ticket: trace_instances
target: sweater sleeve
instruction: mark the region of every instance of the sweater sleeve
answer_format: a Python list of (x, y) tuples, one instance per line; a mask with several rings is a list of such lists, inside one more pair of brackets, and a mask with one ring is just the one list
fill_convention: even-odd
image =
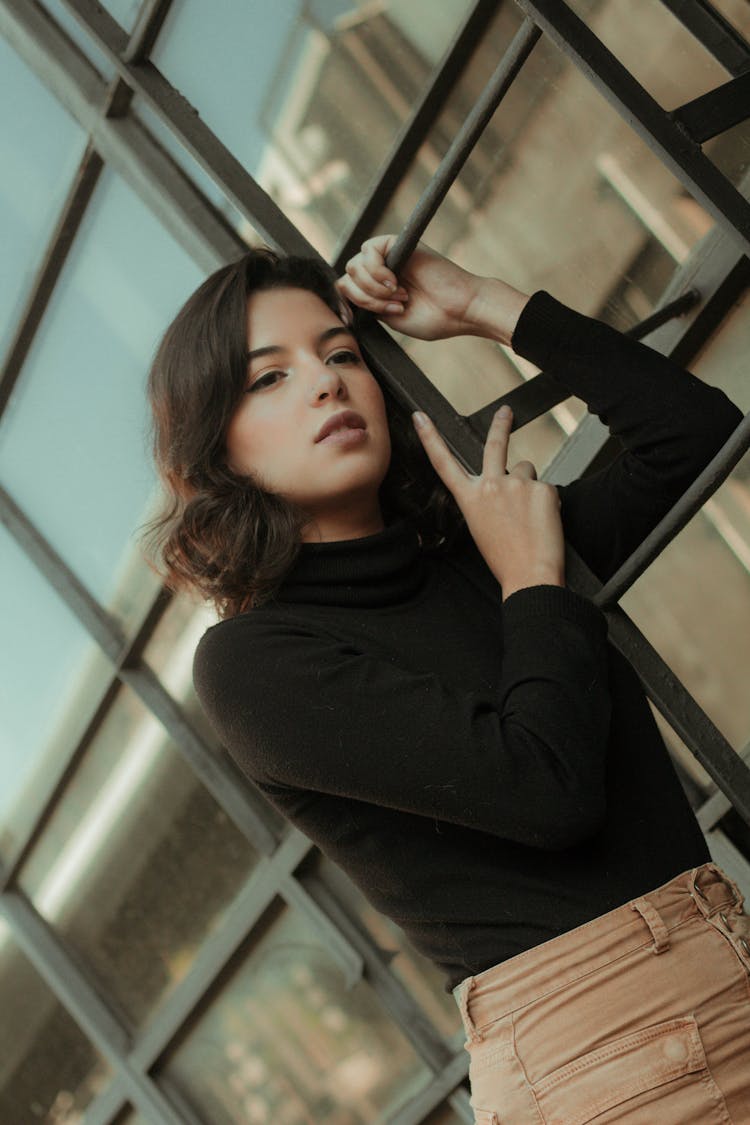
[(513, 333), (512, 349), (558, 380), (570, 394), (580, 397), (622, 443), (625, 449), (606, 468), (559, 488), (561, 515), (567, 540), (603, 582), (609, 578), (656, 525), (725, 442), (742, 419), (742, 413), (721, 390), (708, 385), (661, 354), (605, 324), (571, 310), (541, 290), (526, 303)]
[(250, 612), (219, 624), (205, 634), (195, 654), (194, 681), (201, 702), (221, 740), (244, 773), (258, 783), (346, 797), (459, 824), (542, 849), (559, 850), (581, 841), (601, 826), (605, 810), (605, 762), (610, 713), (605, 617), (597, 608), (567, 588), (540, 585), (516, 591), (503, 605), (504, 643), (501, 677), (493, 689), (460, 691), (437, 675), (405, 669), (387, 655), (376, 658), (302, 617)]

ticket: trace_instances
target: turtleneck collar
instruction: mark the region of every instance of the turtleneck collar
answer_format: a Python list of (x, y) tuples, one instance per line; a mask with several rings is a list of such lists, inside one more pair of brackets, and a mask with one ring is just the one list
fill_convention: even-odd
[(379, 532), (355, 539), (327, 542), (303, 543), (297, 560), (277, 592), (275, 601), (284, 602), (364, 607), (383, 606), (411, 597), (422, 586), (426, 570), (420, 539), (415, 526), (407, 518), (400, 518)]

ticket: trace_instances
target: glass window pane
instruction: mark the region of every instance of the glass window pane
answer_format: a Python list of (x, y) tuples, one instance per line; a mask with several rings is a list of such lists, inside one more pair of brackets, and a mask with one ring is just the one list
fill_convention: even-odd
[(17, 388), (0, 426), (0, 476), (5, 486), (94, 595), (129, 623), (136, 624), (153, 597), (159, 582), (142, 558), (136, 530), (148, 517), (155, 489), (147, 437), (146, 372), (158, 338), (177, 309), (203, 276), (121, 179), (106, 171), (97, 189)]
[[(144, 651), (144, 657), (149, 666), (157, 672), (172, 697), (179, 701), (193, 726), (209, 744), (214, 744), (216, 737), (197, 698), (192, 681), (192, 666), (195, 649), (204, 631), (217, 620), (216, 613), (187, 594), (175, 595), (161, 618)], [(261, 800), (264, 804), (264, 818), (269, 826), (281, 838), (289, 829), (289, 823), (250, 780), (240, 774), (238, 784), (246, 786), (254, 801)]]
[(0, 241), (4, 249), (0, 259), (0, 339), (5, 340), (4, 351), (12, 336), (15, 322), (20, 315), (34, 276), (85, 148), (86, 136), (5, 40), (0, 36), (0, 94), (3, 106), (3, 126), (0, 132), (0, 165), (3, 170), (0, 186)]
[(6, 924), (0, 919), (0, 1009), (4, 1013), (0, 1025), (0, 1121), (13, 1125), (37, 1122), (73, 1125), (81, 1121), (86, 1108), (109, 1081), (111, 1073), (107, 1065), (14, 942)]
[[(576, 309), (625, 329), (650, 314), (677, 267), (714, 222), (584, 77), (545, 37), (538, 43), (428, 229), (424, 240), (474, 273), (502, 277), (526, 293), (544, 288)], [(405, 348), (462, 415), (471, 413), (528, 378), (537, 370), (509, 350), (485, 340), (460, 337), (435, 344), (399, 338)], [(397, 231), (405, 222), (431, 174), (436, 156), (442, 154), (520, 25), (520, 12), (511, 5), (503, 5), (400, 187), (378, 228)], [(531, 459), (540, 471), (585, 411), (581, 403), (569, 399), (543, 418), (513, 435), (517, 456)]]
[(728, 79), (723, 67), (660, 0), (631, 0), (624, 5), (615, 0), (568, 0), (569, 4), (603, 43), (664, 109), (671, 110), (707, 92)]
[(107, 79), (114, 77), (115, 71), (114, 67), (105, 54), (94, 44), (92, 39), (79, 23), (75, 17), (66, 7), (63, 0), (43, 0), (43, 5), (47, 9), (57, 25), (64, 31), (66, 35), (93, 64), (101, 76)]
[(7, 857), (27, 834), (66, 766), (70, 753), (83, 733), (112, 675), (111, 666), (70, 611), (2, 526), (0, 526), (0, 618), (3, 623), (3, 640), (0, 651), (0, 856)]
[[(750, 648), (750, 544), (745, 538), (750, 524), (750, 458), (743, 472), (735, 474), (655, 561), (621, 601), (626, 610), (730, 742), (739, 749), (746, 743), (750, 729), (750, 694), (747, 689)], [(731, 520), (722, 518), (721, 512), (732, 509), (733, 501), (743, 518), (735, 533)], [(741, 561), (732, 548), (735, 535), (745, 543), (745, 561)]]
[[(437, 7), (428, 0), (373, 5), (360, 0), (316, 0), (315, 4), (237, 5), (228, 0), (209, 6), (189, 0), (173, 7), (151, 57), (167, 77), (197, 108), (203, 120), (259, 181), (322, 254), (328, 255), (365, 197), (396, 136), (428, 81), (435, 62), (444, 52), (469, 7), (469, 0), (455, 0)], [(215, 67), (206, 64), (206, 59), (216, 59), (222, 69), (219, 83)]]
[(75, 949), (118, 1002), (132, 1026), (141, 1024), (186, 974), (204, 941), (252, 870), (258, 856), (191, 772), (171, 744), (163, 728), (128, 689), (123, 689), (88, 749), (21, 872), (20, 883), (38, 909)]
[(746, 0), (711, 0), (713, 7), (726, 19), (746, 38), (750, 38), (750, 11)]
[[(747, 670), (750, 663), (750, 457), (746, 455), (721, 487), (627, 594), (622, 603), (731, 743), (739, 750), (746, 744), (750, 730), (750, 694), (747, 690)], [(747, 378), (747, 357), (750, 346), (750, 296), (745, 292), (690, 366), (701, 379), (724, 390), (743, 412), (750, 410), (750, 385)], [(708, 776), (696, 762), (689, 771), (707, 786)]]
[(314, 928), (302, 915), (277, 901), (264, 917), (249, 952), (166, 1064), (166, 1072), (185, 1092), (198, 1112), (215, 1125), (307, 1125), (312, 1121), (336, 1125), (366, 1125), (370, 1122), (392, 1120), (398, 1107), (424, 1086), (430, 1074), (364, 980), (347, 990), (343, 972)]
[(357, 886), (350, 881), (343, 871), (324, 857), (314, 857), (318, 871), (328, 885), (336, 889), (337, 897), (350, 908), (381, 949), (387, 950), (393, 955), (388, 967), (401, 981), (433, 1023), (446, 1038), (461, 1035), (461, 1045), (465, 1037), (458, 1009), (453, 996), (444, 991), (444, 973), (432, 962), (414, 949), (401, 929), (389, 918), (379, 912), (370, 904)]

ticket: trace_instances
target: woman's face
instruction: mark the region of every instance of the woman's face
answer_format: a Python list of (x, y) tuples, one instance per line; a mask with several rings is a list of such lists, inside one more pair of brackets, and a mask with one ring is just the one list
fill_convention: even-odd
[[(383, 396), (379, 385), (363, 361), (357, 342), (342, 320), (316, 295), (305, 289), (285, 288), (257, 292), (248, 301), (247, 334), (249, 357), (247, 387), (228, 427), (226, 446), (229, 467), (238, 474), (252, 476), (260, 486), (297, 504), (311, 519), (302, 536), (304, 541), (328, 541), (362, 537), (384, 528), (377, 492), (390, 463), (391, 447)], [(365, 429), (341, 429), (327, 440), (316, 440), (321, 427), (336, 413), (354, 411), (365, 424)]]

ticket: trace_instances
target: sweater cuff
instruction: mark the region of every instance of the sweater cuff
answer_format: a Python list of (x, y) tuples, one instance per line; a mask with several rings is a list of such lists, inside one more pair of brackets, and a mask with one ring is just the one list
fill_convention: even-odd
[(607, 622), (603, 611), (586, 598), (567, 587), (543, 584), (521, 588), (510, 595), (503, 603), (504, 628), (507, 630), (516, 626), (523, 627), (523, 623), (531, 617), (542, 616), (564, 618), (585, 628), (601, 632), (604, 638), (607, 634)]
[(526, 303), (518, 320), (511, 339), (511, 346), (514, 352), (533, 363), (542, 370), (553, 362), (555, 357), (560, 352), (562, 341), (575, 331), (580, 314), (569, 308), (542, 289), (532, 295)]

